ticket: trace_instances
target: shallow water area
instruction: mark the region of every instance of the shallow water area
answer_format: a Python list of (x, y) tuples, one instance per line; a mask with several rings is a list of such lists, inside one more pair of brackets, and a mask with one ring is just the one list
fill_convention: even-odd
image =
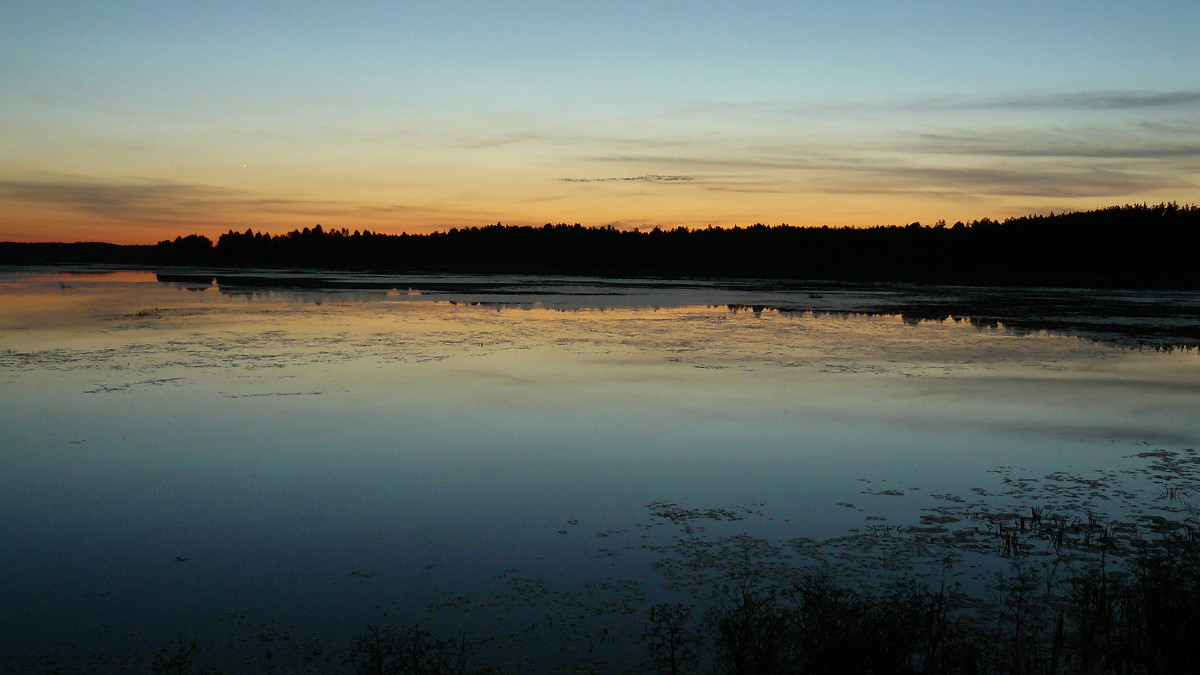
[[(489, 278), (339, 278), (335, 284), (295, 272), (288, 283), (202, 273), (161, 278), (150, 272), (68, 273), (57, 270), (8, 270), (0, 274), (0, 501), (4, 509), (0, 604), (24, 619), (0, 638), (0, 651), (16, 664), (33, 657), (152, 648), (172, 639), (241, 640), (229, 653), (263, 660), (266, 649), (246, 636), (264, 628), (339, 642), (370, 624), (419, 623), (483, 633), (519, 619), (527, 641), (544, 638), (546, 609), (532, 610), (531, 596), (565, 607), (597, 592), (630, 601), (662, 592), (651, 563), (688, 528), (779, 540), (832, 538), (869, 527), (917, 525), (942, 494), (970, 497), (1006, 478), (1126, 470), (1146, 450), (1182, 451), (1200, 441), (1200, 355), (1192, 348), (1136, 349), (1078, 334), (980, 324), (963, 317), (917, 322), (896, 314), (858, 311), (878, 290), (756, 288), (754, 284)], [(661, 505), (728, 510), (734, 517), (672, 522)], [(1131, 495), (1159, 489), (1144, 473), (1121, 479)], [(620, 651), (583, 634), (597, 627), (582, 620), (577, 645)], [(1174, 297), (1185, 318), (1195, 296)], [(528, 590), (533, 581), (574, 595)]]

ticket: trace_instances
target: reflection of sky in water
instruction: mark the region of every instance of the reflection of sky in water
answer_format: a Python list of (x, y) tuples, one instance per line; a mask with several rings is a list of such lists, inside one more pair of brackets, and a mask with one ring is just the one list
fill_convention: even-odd
[[(862, 523), (863, 513), (836, 504), (861, 501), (864, 481), (876, 489), (966, 492), (999, 463), (1041, 472), (1114, 467), (1141, 442), (1177, 448), (1200, 440), (1200, 363), (1195, 354), (1139, 352), (1048, 334), (1020, 335), (953, 322), (910, 325), (898, 318), (730, 310), (728, 296), (705, 301), (703, 289), (656, 290), (654, 306), (608, 302), (606, 308), (560, 311), (561, 297), (524, 298), (520, 307), (477, 306), (400, 293), (321, 292), (236, 294), (159, 284), (140, 272), (105, 276), (7, 273), (0, 278), (0, 421), (3, 576), (0, 604), (28, 618), (3, 647), (69, 635), (86, 642), (100, 625), (172, 638), (235, 609), (308, 621), (320, 631), (358, 631), (381, 601), (413, 610), (445, 593), (486, 593), (492, 576), (512, 566), (551, 578), (614, 574), (611, 564), (640, 558), (597, 555), (599, 531), (630, 529), (651, 501), (728, 508), (757, 504), (773, 517), (755, 525), (788, 536), (831, 537)], [(921, 504), (916, 496), (870, 504), (892, 520), (915, 519)]]

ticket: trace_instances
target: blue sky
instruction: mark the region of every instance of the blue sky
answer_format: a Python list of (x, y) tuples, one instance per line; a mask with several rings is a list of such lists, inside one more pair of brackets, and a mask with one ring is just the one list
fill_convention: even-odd
[(1200, 195), (1200, 8), (1185, 2), (1048, 2), (708, 3), (702, 2), (508, 3), (337, 3), (1, 2), (0, 25), (0, 239), (97, 239), (144, 242), (183, 232), (215, 233), (248, 227), (277, 231), (312, 225), (412, 232), (491, 223), (577, 222), (628, 227), (770, 223), (864, 225), (1005, 216), (1146, 201), (1197, 202)]

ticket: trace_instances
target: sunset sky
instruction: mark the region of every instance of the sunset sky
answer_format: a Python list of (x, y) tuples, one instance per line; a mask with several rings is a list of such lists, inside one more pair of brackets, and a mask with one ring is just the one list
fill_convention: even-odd
[(194, 232), (215, 236), (230, 229), (281, 232), (307, 226), (417, 232), (473, 225), (563, 222), (625, 227), (775, 224), (866, 225), (996, 218), (1135, 202), (1200, 202), (1200, 7), (1193, 1), (719, 2), (229, 2), (0, 0), (0, 241), (98, 240), (140, 244)]

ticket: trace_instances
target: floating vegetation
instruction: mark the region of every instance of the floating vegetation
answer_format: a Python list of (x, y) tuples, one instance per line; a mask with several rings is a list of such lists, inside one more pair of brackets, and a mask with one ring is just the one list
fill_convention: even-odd
[[(794, 293), (752, 286), (728, 291), (751, 302), (747, 314), (703, 307), (665, 292), (586, 310), (557, 290), (561, 310), (527, 295), (488, 305), (453, 303), (463, 293), (428, 289), (424, 298), (364, 303), (347, 294), (141, 298), (103, 317), (72, 317), (69, 330), (18, 329), (6, 334), (0, 367), (10, 418), (13, 569), (14, 628), (0, 657), (0, 671), (27, 672), (1048, 672), (1185, 672), (1194, 665), (1179, 655), (1196, 629), (1196, 453), (1178, 447), (1193, 442), (1196, 393), (1191, 361), (1112, 349), (1100, 343), (894, 311), (871, 288), (825, 292), (775, 312), (769, 303)], [(957, 476), (1001, 446), (1018, 456), (1096, 450), (1109, 471), (995, 469), (973, 484), (909, 486), (923, 466), (909, 442), (928, 440), (950, 453), (961, 443), (965, 464), (938, 473)], [(864, 466), (889, 467), (901, 455), (912, 464), (836, 492), (847, 465), (833, 452), (843, 447)], [(894, 444), (861, 442), (859, 421), (886, 431), (903, 424)], [(602, 433), (596, 447), (570, 447), (574, 427), (589, 443), (598, 428), (613, 428), (614, 461)], [(1129, 438), (1154, 439), (1122, 463), (1109, 451)], [(241, 613), (210, 624), (241, 600), (277, 621)], [(629, 494), (664, 497), (629, 516)], [(532, 471), (544, 461), (570, 471), (543, 479)], [(512, 437), (519, 453), (479, 452)], [(475, 395), (504, 405), (493, 417)], [(696, 466), (669, 462), (694, 449)]]
[(99, 385), (95, 388), (90, 390), (85, 390), (84, 393), (92, 394), (97, 393), (107, 393), (124, 391), (134, 387), (147, 386), (156, 386), (171, 383), (176, 383), (185, 380), (181, 377), (167, 377), (144, 380), (136, 382), (126, 383), (115, 385)]
[[(1037, 478), (1003, 466), (993, 474), (1003, 490), (974, 489), (973, 498), (934, 492), (917, 523), (884, 523), (872, 515), (858, 532), (826, 540), (795, 538), (776, 541), (735, 530), (745, 521), (764, 517), (761, 504), (741, 508), (687, 507), (672, 502), (651, 502), (639, 531), (669, 523), (662, 536), (620, 548), (648, 555), (653, 576), (582, 581), (569, 588), (511, 567), (495, 577), (505, 590), (484, 599), (452, 594), (424, 608), (428, 623), (370, 625), (347, 641), (334, 643), (319, 634), (305, 637), (239, 613), (226, 619), (236, 630), (224, 644), (212, 646), (187, 638), (148, 653), (80, 656), (69, 652), (32, 656), (41, 672), (118, 672), (131, 667), (152, 673), (217, 672), (474, 673), (532, 672), (775, 673), (1111, 673), (1195, 672), (1200, 659), (1191, 646), (1200, 629), (1200, 522), (1190, 498), (1200, 490), (1200, 452), (1190, 449), (1137, 452), (1124, 470), (1079, 474), (1057, 471)], [(379, 615), (412, 616), (412, 608), (395, 602)], [(632, 530), (603, 530), (603, 539), (628, 537)], [(376, 572), (354, 569), (351, 576), (371, 579)]]
[(221, 396), (228, 398), (247, 398), (270, 397), (303, 396), (316, 396), (324, 394), (320, 391), (298, 391), (296, 392), (267, 392), (248, 394), (234, 394), (222, 393)]

